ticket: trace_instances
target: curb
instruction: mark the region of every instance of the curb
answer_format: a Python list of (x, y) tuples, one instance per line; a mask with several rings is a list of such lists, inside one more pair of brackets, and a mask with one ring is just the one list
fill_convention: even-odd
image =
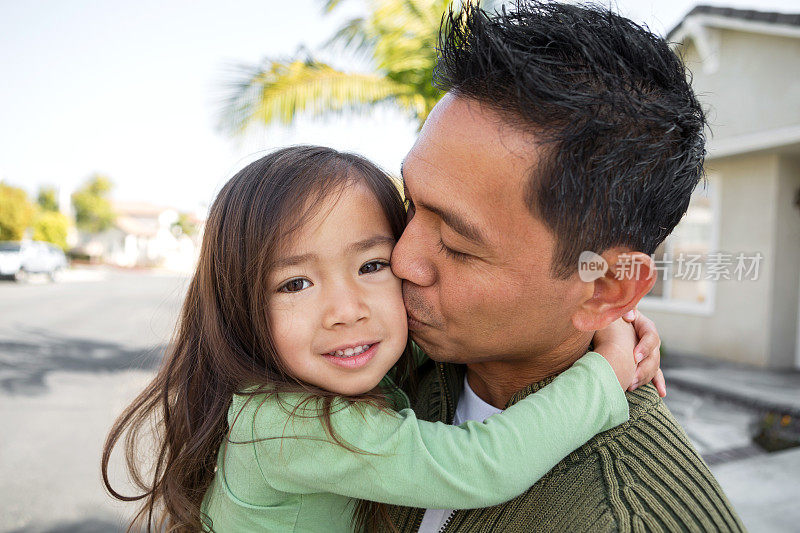
[(726, 390), (722, 390), (704, 385), (699, 385), (690, 380), (686, 380), (676, 376), (667, 376), (667, 380), (668, 386), (672, 386), (691, 393), (703, 396), (707, 396), (756, 411), (767, 413), (774, 413), (782, 416), (787, 415), (793, 418), (800, 418), (800, 408), (792, 405), (772, 402), (750, 396), (745, 396)]

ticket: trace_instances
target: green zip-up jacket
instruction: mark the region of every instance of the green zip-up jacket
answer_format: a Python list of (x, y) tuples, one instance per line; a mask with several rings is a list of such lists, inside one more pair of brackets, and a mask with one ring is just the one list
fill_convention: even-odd
[[(445, 533), (460, 532), (643, 532), (744, 532), (743, 525), (715, 479), (651, 384), (626, 394), (630, 415), (629, 422), (597, 435), (557, 464), (553, 469), (525, 492), (505, 503), (480, 509), (455, 511), (441, 530)], [(420, 370), (422, 377), (414, 408), (420, 418), (448, 423), (452, 421), (462, 386), (465, 366), (430, 362)], [(391, 506), (390, 515), (395, 526), (402, 532), (417, 531), (425, 510)], [(551, 377), (521, 390), (510, 399), (508, 408), (542, 393), (555, 378)], [(525, 460), (521, 455), (517, 463), (523, 465)]]
[(590, 351), (541, 392), (480, 423), (471, 421), (460, 426), (419, 421), (409, 407), (408, 397), (387, 378), (383, 383), (398, 408), (406, 407), (398, 412), (381, 410), (367, 405), (334, 401), (330, 422), (341, 440), (362, 453), (356, 453), (332, 441), (318, 415), (318, 400), (300, 394), (262, 395), (235, 395), (229, 411), (230, 438), (219, 450), (216, 475), (203, 501), (203, 510), (212, 521), (213, 531), (241, 533), (251, 531), (343, 532), (352, 530), (351, 515), (355, 498), (412, 506), (478, 508), (498, 504), (520, 494), (568, 454), (599, 432), (612, 428), (628, 419), (628, 403), (611, 367), (601, 355)]

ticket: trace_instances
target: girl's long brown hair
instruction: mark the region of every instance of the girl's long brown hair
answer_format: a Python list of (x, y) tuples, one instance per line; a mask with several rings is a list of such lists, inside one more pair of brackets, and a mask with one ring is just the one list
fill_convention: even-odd
[[(284, 365), (273, 347), (267, 314), (269, 270), (280, 245), (312, 215), (322, 199), (355, 181), (367, 184), (384, 211), (397, 240), (405, 224), (405, 212), (399, 192), (390, 178), (363, 157), (322, 147), (298, 146), (276, 151), (244, 167), (221, 190), (210, 209), (196, 271), (190, 283), (173, 339), (156, 377), (113, 424), (104, 446), (101, 465), (104, 486), (118, 500), (143, 502), (127, 530), (196, 531), (213, 527), (200, 511), (203, 498), (213, 479), (219, 449), (229, 431), (227, 415), (234, 394), (251, 385), (264, 385), (276, 393), (302, 391), (323, 399), (321, 415), (331, 436), (336, 438), (330, 422), (330, 402), (337, 395), (296, 379)], [(140, 492), (132, 496), (122, 495), (111, 486), (107, 469), (112, 451), (123, 437), (128, 475)], [(385, 511), (381, 505), (362, 501), (355, 507), (355, 527), (369, 527), (385, 521)], [(140, 462), (140, 447), (154, 438), (156, 444), (153, 464), (144, 467)], [(357, 402), (365, 397), (347, 398)]]

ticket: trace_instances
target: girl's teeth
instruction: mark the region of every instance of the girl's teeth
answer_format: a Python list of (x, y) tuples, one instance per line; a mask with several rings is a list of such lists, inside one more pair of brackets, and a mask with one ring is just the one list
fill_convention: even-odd
[(338, 357), (349, 357), (360, 354), (369, 349), (370, 345), (361, 345), (363, 346), (358, 346), (354, 348), (348, 348), (344, 350), (337, 350), (333, 352), (330, 352), (330, 355), (334, 355)]

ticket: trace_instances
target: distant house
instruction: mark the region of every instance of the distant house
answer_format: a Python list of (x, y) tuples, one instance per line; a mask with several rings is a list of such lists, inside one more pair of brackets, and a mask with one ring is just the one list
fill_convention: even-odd
[(190, 217), (189, 222), (197, 228), (197, 233), (191, 236), (185, 235), (175, 226), (179, 219), (179, 213), (176, 209), (139, 202), (114, 202), (114, 210), (117, 215), (113, 228), (101, 233), (81, 236), (79, 249), (94, 258), (100, 258), (105, 262), (125, 267), (158, 267), (181, 272), (190, 272), (194, 267), (199, 251), (199, 245), (202, 233), (202, 220), (196, 217)]
[[(708, 113), (712, 132), (708, 137), (707, 163), (708, 187), (698, 186), (686, 217), (657, 252), (655, 260), (663, 266), (656, 286), (639, 306), (657, 323), (666, 351), (683, 352), (777, 368), (800, 367), (800, 14), (769, 13), (698, 5), (667, 35), (693, 75), (693, 87)], [(691, 259), (703, 258), (691, 265)]]

